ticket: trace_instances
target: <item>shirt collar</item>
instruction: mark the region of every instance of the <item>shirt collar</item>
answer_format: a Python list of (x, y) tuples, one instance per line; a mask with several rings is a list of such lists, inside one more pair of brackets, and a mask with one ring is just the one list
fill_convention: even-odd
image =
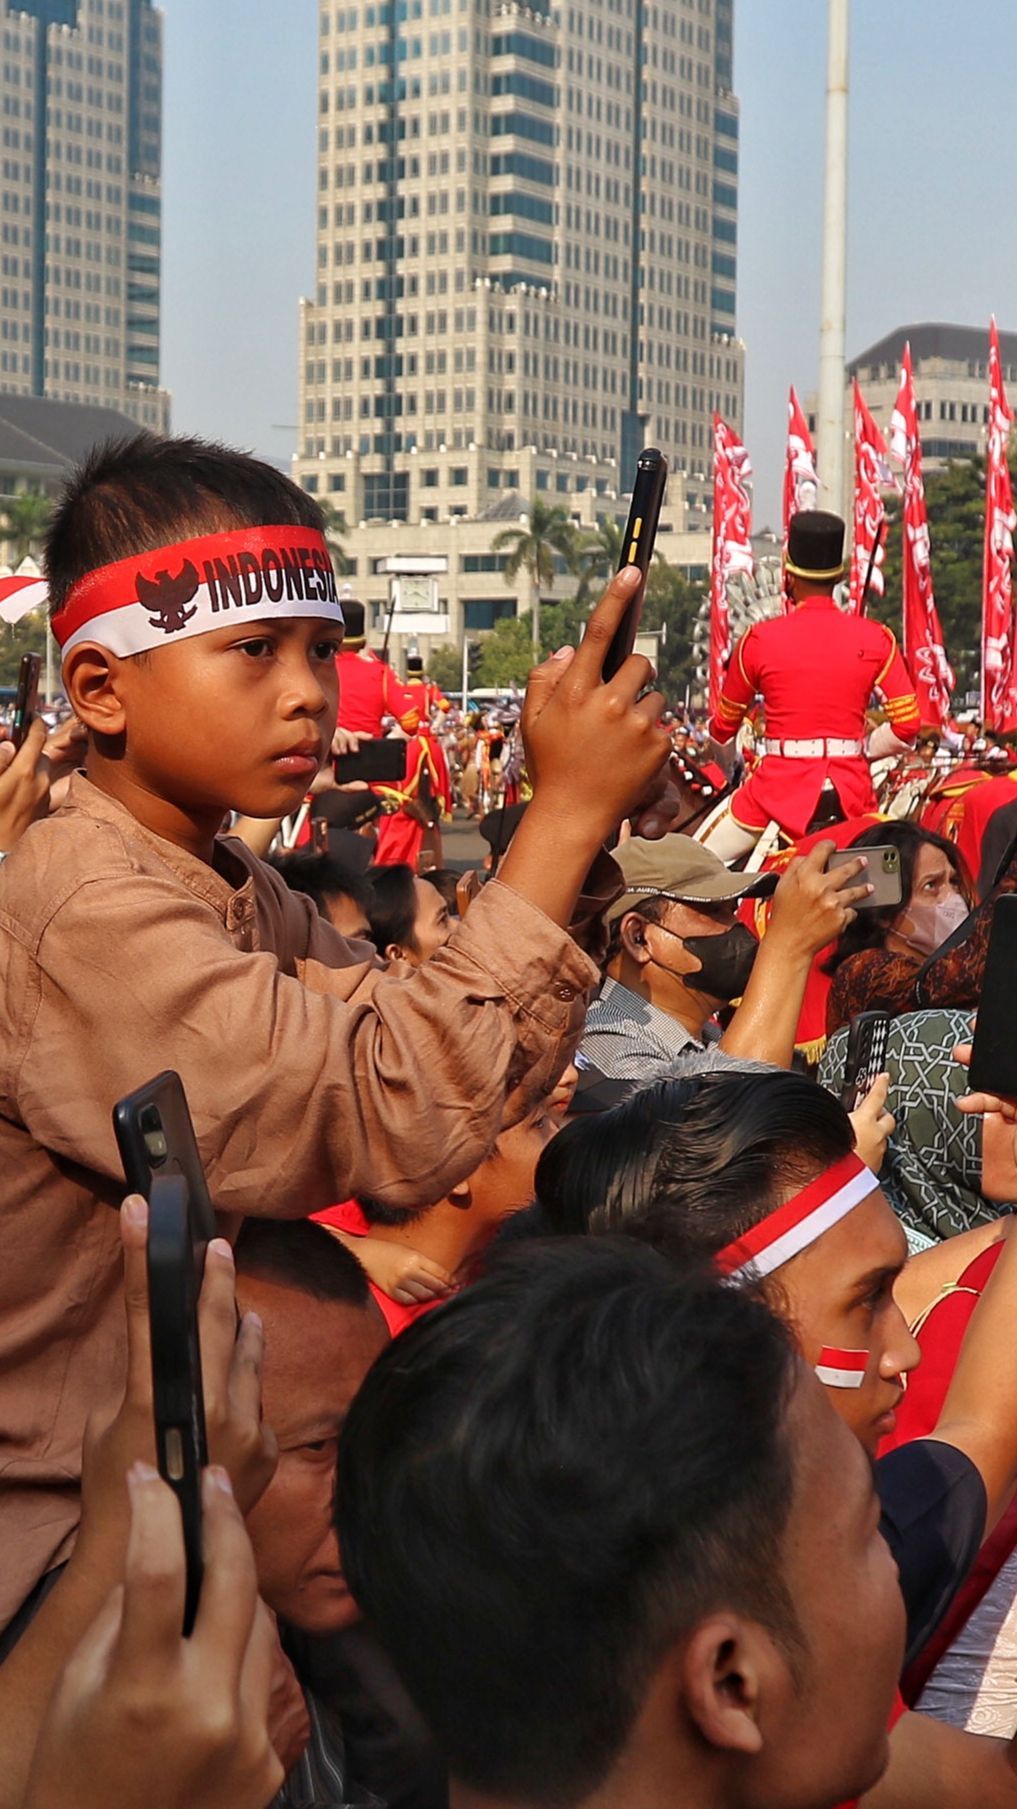
[(237, 891), (253, 884), (250, 871), (244, 862), (221, 836), (216, 840), (212, 867), (186, 850), (158, 835), (139, 822), (126, 807), (93, 784), (82, 771), (77, 771), (71, 777), (64, 809), (77, 811), (91, 819), (114, 823), (126, 836), (140, 839), (150, 844), (162, 860), (192, 892), (221, 909), (225, 909)]

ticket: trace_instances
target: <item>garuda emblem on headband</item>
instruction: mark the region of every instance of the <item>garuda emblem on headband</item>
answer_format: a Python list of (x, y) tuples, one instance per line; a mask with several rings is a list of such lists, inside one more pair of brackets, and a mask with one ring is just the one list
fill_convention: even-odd
[(199, 587), (199, 573), (188, 559), (175, 577), (167, 571), (161, 571), (151, 580), (138, 573), (136, 583), (138, 601), (149, 611), (151, 626), (161, 628), (167, 635), (179, 632), (197, 612), (197, 607), (186, 608)]

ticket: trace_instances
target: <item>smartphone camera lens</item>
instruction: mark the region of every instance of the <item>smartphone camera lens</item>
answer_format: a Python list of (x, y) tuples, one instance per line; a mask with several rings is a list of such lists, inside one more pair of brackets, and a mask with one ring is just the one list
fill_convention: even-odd
[(165, 1161), (168, 1153), (168, 1145), (158, 1111), (153, 1105), (143, 1109), (140, 1119), (140, 1123), (146, 1150), (153, 1164), (158, 1165)]

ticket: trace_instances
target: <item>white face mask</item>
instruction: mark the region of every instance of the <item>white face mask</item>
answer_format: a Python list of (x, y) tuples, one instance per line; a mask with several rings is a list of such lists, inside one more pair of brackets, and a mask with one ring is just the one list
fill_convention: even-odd
[(896, 926), (896, 933), (917, 953), (925, 957), (935, 952), (969, 915), (969, 908), (960, 894), (953, 892), (942, 902), (923, 900), (910, 903)]

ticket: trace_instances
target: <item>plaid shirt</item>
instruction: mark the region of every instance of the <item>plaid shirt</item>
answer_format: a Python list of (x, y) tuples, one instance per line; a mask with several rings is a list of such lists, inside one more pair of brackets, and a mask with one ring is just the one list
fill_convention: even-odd
[(708, 1026), (702, 1041), (697, 1040), (679, 1021), (611, 978), (607, 978), (589, 1009), (577, 1060), (580, 1066), (594, 1067), (608, 1079), (627, 1080), (643, 1083), (679, 1075), (694, 1062), (697, 1073), (725, 1066), (727, 1058), (712, 1046), (720, 1037), (714, 1026)]

